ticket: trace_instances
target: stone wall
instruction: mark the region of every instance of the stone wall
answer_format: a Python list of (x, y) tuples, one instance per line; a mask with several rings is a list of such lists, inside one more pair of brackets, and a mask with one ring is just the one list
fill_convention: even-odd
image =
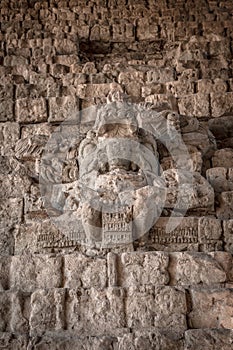
[[(233, 68), (233, 1), (149, 0), (38, 1), (30, 0), (1, 0), (0, 100), (1, 178), (0, 295), (0, 342), (3, 349), (140, 349), (180, 349), (186, 350), (231, 349), (233, 340), (233, 288)], [(149, 103), (156, 111), (171, 110), (182, 116), (184, 122), (181, 131), (194, 165), (197, 182), (202, 190), (210, 185), (213, 195), (206, 204), (204, 195), (194, 203), (173, 235), (165, 234), (164, 228), (170, 213), (169, 205), (162, 211), (162, 216), (151, 229), (146, 238), (129, 246), (95, 252), (65, 239), (50, 219), (40, 192), (39, 179), (40, 160), (49, 137), (66, 118), (85, 108), (105, 104), (110, 94), (117, 91), (128, 95), (134, 103)], [(158, 144), (159, 160), (164, 169), (172, 169), (171, 156)], [(49, 244), (44, 244), (44, 237), (49, 237)]]

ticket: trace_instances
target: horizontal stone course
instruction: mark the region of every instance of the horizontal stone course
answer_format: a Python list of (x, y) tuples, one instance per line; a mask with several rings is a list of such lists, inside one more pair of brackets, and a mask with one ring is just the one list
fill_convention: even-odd
[[(141, 251), (118, 254), (110, 253), (104, 257), (94, 258), (88, 257), (80, 253), (67, 254), (63, 256), (52, 254), (41, 254), (33, 255), (29, 254), (4, 257), (0, 259), (1, 272), (0, 277), (0, 285), (2, 290), (8, 289), (31, 293), (38, 289), (69, 288), (82, 288), (86, 289), (95, 288), (103, 290), (107, 287), (140, 288), (142, 287), (163, 286), (167, 285), (174, 286), (214, 285), (223, 287), (227, 283), (233, 283), (233, 263), (231, 254), (226, 252), (214, 252), (210, 253), (194, 252), (178, 252), (174, 253), (160, 252), (142, 252)], [(226, 221), (224, 228), (226, 236), (230, 234), (230, 224)], [(231, 242), (229, 239), (229, 247)]]

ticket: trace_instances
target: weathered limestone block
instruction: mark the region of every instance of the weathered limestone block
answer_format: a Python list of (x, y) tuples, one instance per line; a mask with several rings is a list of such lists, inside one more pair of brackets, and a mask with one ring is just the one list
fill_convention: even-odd
[(169, 271), (171, 278), (170, 285), (180, 285), (185, 286), (199, 284), (209, 284), (222, 283), (226, 281), (226, 273), (224, 270), (216, 260), (210, 256), (204, 253), (185, 252), (179, 253), (169, 253), (170, 258)]
[(222, 79), (217, 79), (213, 80), (209, 79), (202, 79), (197, 81), (197, 88), (199, 93), (207, 94), (212, 93), (223, 93), (227, 91), (227, 86), (226, 82)]
[(3, 100), (13, 99), (13, 85), (11, 84), (6, 85), (8, 84), (4, 85), (0, 85), (0, 99), (2, 103), (2, 99)]
[(225, 220), (228, 219), (232, 219), (233, 217), (233, 191), (228, 191), (226, 192), (222, 192), (218, 197), (218, 206), (216, 209), (217, 218)]
[(60, 330), (64, 329), (65, 323), (65, 313), (64, 309), (65, 301), (65, 289), (51, 289), (47, 290), (43, 289), (38, 289), (31, 295), (31, 311), (29, 323), (30, 327), (31, 334), (40, 334), (46, 331), (53, 331)]
[(0, 107), (0, 120), (1, 122), (6, 121), (12, 121), (14, 120), (13, 109), (14, 103), (12, 99), (8, 99), (6, 100), (1, 100)]
[(104, 349), (109, 350), (113, 347), (118, 349), (118, 341), (117, 337), (107, 336), (90, 337), (79, 334), (72, 332), (64, 331), (66, 332), (50, 332), (48, 335), (47, 333), (41, 337), (35, 337), (30, 340), (27, 350), (40, 350), (44, 349), (49, 350), (83, 350), (81, 349), (90, 350), (99, 350)]
[(177, 110), (177, 102), (174, 96), (173, 95), (157, 94), (152, 94), (154, 95), (150, 95), (145, 98), (145, 102), (147, 102), (152, 103), (155, 109), (160, 110)]
[(211, 101), (212, 116), (215, 117), (219, 117), (224, 115), (225, 114), (232, 114), (233, 112), (233, 92), (229, 92), (225, 93), (213, 93), (210, 95)]
[(109, 42), (110, 38), (110, 27), (108, 26), (104, 26), (94, 25), (91, 29), (90, 36), (90, 40), (93, 41), (100, 41)]
[(18, 224), (21, 222), (22, 218), (23, 207), (23, 203), (22, 199), (16, 198), (11, 198), (7, 199), (1, 200), (0, 206), (1, 216), (1, 223), (2, 227), (11, 227), (16, 224)]
[(112, 35), (112, 41), (115, 42), (130, 42), (135, 40), (134, 27), (134, 25), (127, 20), (125, 19), (119, 19), (119, 23), (115, 24), (113, 24), (112, 29), (113, 34)]
[[(26, 221), (33, 220), (42, 220), (47, 218), (47, 213), (45, 209), (43, 198), (41, 195), (40, 189), (34, 183), (30, 188), (30, 193), (26, 193), (24, 196), (24, 213), (25, 219)], [(32, 171), (36, 173), (36, 165), (35, 167)]]
[(225, 149), (216, 150), (212, 158), (212, 161), (213, 167), (222, 167), (229, 168), (233, 167), (233, 149), (229, 148), (225, 148)]
[(228, 171), (226, 168), (222, 167), (214, 167), (216, 168), (211, 168), (206, 171), (206, 175), (207, 179), (210, 183), (214, 189), (215, 193), (220, 193), (224, 191), (232, 191), (233, 189), (233, 182), (227, 179)]
[(0, 126), (0, 138), (1, 148), (0, 146), (1, 151), (1, 155), (4, 155), (9, 156), (14, 154), (14, 147), (16, 142), (18, 141), (20, 134), (19, 124), (17, 123), (5, 122), (7, 123), (1, 123)]
[[(200, 150), (199, 152), (195, 146), (187, 146), (187, 149), (190, 155), (190, 158), (187, 163), (187, 159), (185, 159), (185, 168), (187, 168), (194, 171), (195, 172), (201, 172), (203, 161), (202, 156)], [(165, 157), (161, 159), (160, 164), (163, 170), (171, 169), (172, 168), (176, 168), (174, 159), (171, 157)], [(180, 156), (179, 163), (180, 165), (181, 163), (181, 158)]]
[(10, 291), (0, 292), (0, 332), (9, 332), (24, 333), (28, 331), (28, 315), (29, 311), (28, 304), (28, 296), (23, 296), (18, 293), (8, 292)]
[(38, 124), (33, 124), (23, 125), (21, 129), (21, 139), (24, 139), (36, 136), (37, 135), (44, 135), (49, 137), (57, 128), (58, 127), (49, 123), (40, 123)]
[(199, 93), (201, 94), (195, 94), (186, 96), (178, 99), (178, 103), (179, 113), (185, 115), (189, 115), (199, 117), (205, 117), (210, 116), (209, 105), (209, 95), (207, 94), (203, 94)]
[(125, 253), (121, 254), (119, 264), (119, 277), (120, 285), (124, 287), (130, 286), (149, 285), (163, 285), (168, 284), (169, 280), (169, 275), (167, 269), (168, 267), (169, 257), (167, 253), (155, 252), (136, 252), (132, 253)]
[(107, 283), (107, 272), (106, 261), (105, 259), (97, 258), (93, 259), (80, 254), (75, 254), (77, 255), (71, 254), (73, 255), (68, 255), (64, 256), (64, 288), (75, 288), (79, 287), (88, 288), (94, 287), (95, 288), (102, 289), (106, 287)]
[(158, 39), (158, 26), (154, 20), (149, 18), (140, 18), (137, 23), (136, 30), (136, 35), (139, 40), (156, 40), (157, 37)]
[[(181, 219), (177, 218), (160, 217), (155, 224), (151, 229), (149, 233), (147, 245), (152, 247), (157, 250), (173, 251), (192, 250), (198, 250), (198, 217), (186, 217)], [(168, 228), (168, 223), (170, 219), (170, 231)]]
[(51, 67), (51, 74), (54, 78), (58, 78), (62, 79), (65, 75), (70, 73), (70, 68), (68, 66), (59, 64), (53, 64)]
[(30, 254), (38, 252), (43, 252), (47, 247), (47, 252), (53, 252), (54, 247), (63, 247), (65, 242), (61, 240), (65, 238), (64, 237), (55, 224), (50, 220), (43, 220), (37, 222), (33, 221), (29, 221), (25, 224), (19, 226), (15, 233), (15, 254)]
[[(12, 201), (18, 197), (18, 198), (22, 198), (27, 191), (28, 193), (31, 183), (31, 181), (28, 176), (27, 173), (26, 169), (21, 166), (18, 162), (14, 161), (11, 166), (12, 172), (11, 170), (9, 174), (10, 175), (4, 174), (0, 174), (0, 198), (12, 198)], [(16, 169), (12, 169), (12, 165), (16, 165)]]
[(13, 255), (14, 251), (14, 234), (15, 230), (13, 228), (5, 227), (6, 228), (2, 227), (4, 228), (0, 228), (0, 254), (5, 256), (8, 255)]
[(81, 84), (77, 86), (76, 91), (77, 96), (82, 99), (88, 99), (88, 100), (92, 98), (102, 98), (106, 97), (109, 93), (112, 90), (121, 92), (122, 90), (121, 86), (119, 84), (115, 83), (108, 83), (104, 84)]
[(233, 335), (233, 331), (228, 329), (192, 329), (194, 330), (189, 330), (185, 332), (185, 345), (184, 350), (195, 350), (199, 349), (212, 350), (220, 350), (218, 349), (227, 350), (232, 350)]
[(194, 83), (191, 81), (174, 81), (166, 83), (166, 87), (167, 93), (174, 95), (177, 98), (182, 98), (182, 96), (186, 95), (190, 95), (194, 94)]
[(6, 332), (1, 333), (0, 331), (0, 342), (2, 349), (17, 350), (27, 350), (28, 348), (28, 339), (27, 335), (16, 335), (12, 333)]
[(78, 43), (75, 42), (69, 39), (55, 39), (54, 42), (54, 46), (58, 55), (68, 55), (77, 54), (78, 52)]
[(209, 127), (210, 130), (217, 139), (224, 139), (229, 137), (233, 137), (233, 116), (225, 116), (223, 117), (222, 117), (210, 119), (208, 123)]
[(175, 72), (173, 68), (167, 67), (163, 67), (165, 68), (153, 68), (152, 70), (148, 70), (146, 74), (146, 80), (147, 84), (154, 83), (164, 83), (171, 82), (173, 81), (175, 76)]
[(225, 250), (233, 254), (233, 220), (224, 220), (223, 223), (224, 238), (225, 246)]
[(2, 292), (1, 290), (0, 295), (0, 331), (3, 332), (9, 330), (9, 321), (11, 316), (10, 312), (11, 302), (11, 293), (9, 292)]
[(188, 171), (180, 171), (176, 169), (168, 169), (163, 172), (163, 176), (165, 180), (166, 186), (166, 195), (165, 208), (172, 208), (176, 207), (178, 209), (186, 208), (193, 209), (206, 209), (213, 210), (214, 202), (214, 191), (213, 189), (206, 179), (197, 172), (192, 173)]
[(125, 334), (123, 337), (119, 338), (119, 344), (117, 349), (122, 350), (131, 349), (133, 345), (133, 349), (138, 350), (158, 349), (169, 350), (183, 350), (183, 340), (178, 338), (172, 334), (165, 332), (159, 330), (151, 327), (151, 328), (136, 331), (132, 334)]
[(10, 256), (0, 256), (0, 291), (5, 290), (9, 288), (9, 274), (10, 270), (11, 258)]
[(186, 320), (186, 311), (187, 313), (185, 293), (183, 290), (165, 286), (152, 288), (152, 286), (142, 286), (140, 287), (130, 287), (127, 292), (126, 303), (126, 310), (127, 326), (131, 328), (154, 327), (168, 331), (178, 332), (177, 333), (185, 331), (187, 329)]
[(233, 289), (222, 289), (200, 288), (192, 288), (190, 291), (190, 295), (192, 303), (192, 311), (188, 314), (189, 324), (190, 328), (226, 328), (230, 329), (233, 328), (233, 321), (232, 317), (233, 309)]
[(183, 140), (187, 146), (188, 147), (193, 146), (197, 148), (202, 154), (203, 155), (205, 155), (209, 153), (212, 153), (216, 148), (215, 144), (214, 144), (210, 138), (210, 134), (211, 135), (206, 129), (204, 132), (204, 130), (200, 128), (200, 130), (183, 134), (182, 139), (183, 137)]
[(199, 242), (202, 243), (211, 243), (211, 242), (220, 240), (222, 233), (221, 221), (213, 217), (202, 217), (200, 218), (199, 219), (198, 228), (198, 232)]
[(44, 98), (31, 99), (27, 98), (21, 98), (23, 99), (18, 99), (16, 102), (16, 117), (18, 122), (22, 123), (39, 122), (43, 122), (47, 120), (47, 111), (46, 102)]
[(231, 283), (233, 280), (233, 258), (231, 253), (230, 252), (220, 251), (214, 251), (216, 252), (211, 252), (207, 254), (211, 256), (215, 259), (225, 272), (226, 274), (226, 281)]
[(5, 56), (4, 61), (4, 65), (7, 66), (16, 66), (20, 65), (25, 66), (28, 64), (28, 60), (24, 57), (15, 55), (11, 55), (9, 56)]
[(85, 290), (83, 289), (70, 289), (66, 307), (67, 313), (67, 330), (74, 330), (89, 335), (101, 334), (125, 327), (124, 300), (124, 292), (122, 288), (113, 287), (103, 290), (93, 288)]
[(76, 98), (72, 96), (67, 96), (63, 97), (53, 97), (49, 99), (49, 117), (48, 121), (50, 122), (54, 122), (63, 121), (68, 118), (77, 118), (78, 110), (78, 102)]
[(10, 272), (10, 282), (11, 288), (24, 291), (29, 292), (33, 291), (38, 288), (44, 289), (55, 288), (60, 288), (62, 281), (62, 257), (55, 257), (43, 255), (39, 256), (23, 255), (25, 256), (13, 256), (12, 258)]

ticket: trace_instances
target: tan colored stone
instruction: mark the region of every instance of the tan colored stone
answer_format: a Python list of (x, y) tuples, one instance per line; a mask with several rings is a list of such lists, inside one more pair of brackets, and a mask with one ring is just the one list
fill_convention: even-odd
[(84, 337), (82, 334), (78, 334), (74, 332), (64, 331), (66, 332), (53, 332), (46, 334), (41, 337), (32, 337), (29, 343), (27, 350), (31, 350), (33, 349), (37, 350), (41, 350), (46, 348), (46, 350), (81, 350), (85, 349), (86, 350), (107, 349), (111, 350), (112, 346), (117, 347), (118, 343), (118, 339), (115, 337), (109, 336), (87, 337), (89, 336)]
[(221, 222), (218, 219), (210, 217), (201, 217), (199, 220), (198, 228), (198, 232), (199, 240), (201, 243), (208, 243), (212, 241), (216, 241), (220, 239), (222, 234)]
[(153, 83), (165, 83), (170, 82), (174, 80), (174, 73), (175, 73), (173, 69), (168, 67), (163, 67), (165, 68), (153, 68), (152, 70), (148, 70), (146, 74), (146, 81), (148, 84)]
[(169, 253), (170, 258), (169, 271), (171, 278), (171, 285), (180, 285), (185, 286), (200, 284), (207, 284), (209, 285), (218, 283), (222, 283), (226, 281), (226, 273), (219, 263), (215, 259), (204, 253), (185, 252), (181, 253)]
[(233, 254), (233, 221), (232, 219), (230, 220), (223, 220), (223, 227), (224, 235), (225, 249), (229, 252)]
[(206, 117), (210, 116), (209, 105), (209, 95), (207, 94), (203, 94), (199, 93), (201, 94), (195, 94), (186, 96), (178, 99), (179, 114), (188, 115), (199, 117)]
[(9, 255), (13, 255), (14, 251), (14, 232), (15, 232), (14, 228), (4, 227), (2, 228), (0, 228), (0, 254), (4, 256)]
[(190, 328), (225, 328), (229, 329), (233, 328), (233, 321), (232, 317), (233, 309), (233, 289), (222, 289), (200, 288), (192, 289), (190, 291), (192, 303), (192, 310), (188, 315)]
[(130, 287), (127, 292), (126, 305), (126, 310), (127, 326), (131, 328), (154, 327), (168, 331), (172, 331), (177, 333), (185, 331), (187, 329), (186, 320), (186, 302), (185, 293), (183, 290), (172, 287), (164, 286), (154, 288), (151, 286), (144, 286), (142, 287)]
[(18, 99), (16, 102), (16, 113), (17, 121), (21, 123), (26, 122), (26, 123), (33, 122), (43, 122), (47, 120), (47, 110), (46, 103), (45, 99), (41, 98), (33, 99), (25, 98), (21, 98), (23, 99)]
[(10, 270), (11, 258), (10, 256), (1, 256), (0, 259), (0, 288), (1, 292), (3, 290), (9, 289), (9, 274)]
[(155, 40), (158, 36), (158, 25), (153, 20), (146, 18), (142, 18), (138, 20), (137, 27), (137, 32), (136, 34), (139, 40)]
[(223, 167), (228, 168), (233, 167), (233, 149), (229, 148), (225, 148), (225, 149), (216, 150), (212, 158), (212, 161), (213, 167)]
[(84, 334), (90, 335), (101, 334), (125, 327), (124, 302), (124, 291), (120, 288), (113, 287), (102, 290), (92, 288), (87, 290), (81, 289), (70, 289), (66, 307), (67, 313), (67, 329), (70, 330), (74, 329), (77, 332), (81, 332)]
[(18, 198), (17, 201), (18, 200), (24, 196), (24, 194), (28, 192), (31, 185), (31, 179), (29, 179), (28, 175), (28, 171), (22, 166), (18, 162), (14, 161), (11, 167), (14, 165), (17, 166), (8, 174), (10, 175), (2, 174), (0, 176), (0, 198), (12, 198), (12, 202)]
[(197, 86), (198, 92), (205, 94), (214, 93), (223, 93), (227, 91), (227, 86), (226, 82), (222, 79), (210, 80), (212, 79), (200, 79), (202, 80), (198, 80)]
[(166, 86), (167, 92), (173, 95), (177, 98), (182, 98), (183, 95), (192, 95), (194, 92), (194, 85), (192, 81), (174, 81), (166, 83)]
[(9, 198), (11, 199), (2, 200), (0, 204), (1, 217), (2, 227), (11, 227), (16, 224), (20, 223), (22, 219), (23, 203), (21, 199), (15, 198)]
[(9, 99), (5, 100), (1, 100), (0, 107), (0, 120), (1, 122), (10, 121), (14, 121), (13, 108), (14, 104), (12, 99)]
[(107, 283), (107, 278), (106, 261), (105, 259), (97, 258), (93, 259), (80, 254), (65, 255), (64, 259), (64, 287), (67, 288), (78, 288), (76, 287), (90, 288), (92, 287), (102, 289), (106, 287)]
[(138, 330), (131, 334), (125, 334), (123, 337), (119, 338), (119, 350), (131, 349), (132, 347), (136, 350), (161, 349), (166, 350), (183, 350), (183, 340), (178, 338), (167, 332), (161, 331), (155, 328), (152, 327), (141, 330)]
[(214, 118), (209, 120), (208, 122), (209, 128), (210, 130), (217, 139), (224, 139), (233, 136), (233, 116), (223, 116), (225, 117)]
[[(157, 250), (173, 251), (192, 250), (198, 250), (198, 217), (193, 217), (175, 218), (160, 217), (155, 224), (151, 229), (149, 233), (147, 246), (152, 247)], [(170, 231), (168, 224), (170, 219)]]
[(226, 168), (222, 167), (216, 167), (214, 168), (209, 169), (206, 171), (206, 175), (207, 179), (213, 187), (215, 192), (218, 193), (220, 193), (224, 191), (228, 191), (233, 190), (233, 183), (229, 182), (227, 178), (227, 174), (228, 172)]
[(218, 197), (218, 206), (216, 209), (216, 214), (218, 218), (224, 220), (233, 218), (233, 191), (229, 191), (225, 192), (222, 192)]
[(0, 126), (0, 136), (1, 148), (0, 146), (1, 151), (1, 155), (4, 155), (9, 156), (14, 154), (14, 148), (16, 141), (18, 141), (20, 134), (19, 124), (17, 123), (13, 123), (8, 122), (4, 123), (1, 123)]
[(233, 331), (228, 329), (192, 329), (194, 330), (189, 330), (185, 332), (185, 346), (184, 350), (195, 350), (199, 349), (212, 350), (217, 350), (221, 349), (226, 350), (232, 350), (233, 335)]
[(219, 117), (224, 115), (225, 114), (232, 114), (233, 110), (233, 92), (228, 92), (226, 93), (213, 93), (209, 96), (211, 96), (211, 102), (212, 116), (215, 117)]
[(73, 119), (77, 118), (78, 108), (78, 99), (72, 96), (66, 96), (64, 97), (51, 97), (49, 100), (49, 117), (48, 121), (50, 122), (54, 122), (63, 121), (68, 118), (70, 119), (72, 118)]
[(35, 289), (40, 288), (48, 289), (51, 288), (57, 288), (61, 287), (62, 279), (62, 258), (58, 257), (46, 256), (47, 255), (37, 256), (26, 255), (22, 256), (13, 256), (12, 258), (10, 272), (10, 280), (11, 288), (28, 292), (34, 291)]
[(47, 290), (43, 289), (38, 289), (31, 295), (31, 311), (29, 323), (30, 329), (31, 334), (40, 334), (46, 331), (62, 330), (65, 325), (65, 314), (64, 310), (65, 300), (65, 289), (51, 289)]
[(167, 270), (168, 264), (169, 259), (168, 254), (159, 252), (135, 252), (133, 253), (124, 253), (120, 256), (119, 267), (120, 274), (119, 278), (121, 286), (125, 287), (129, 286), (152, 285), (161, 285), (168, 284), (169, 280), (169, 275)]
[(54, 42), (54, 46), (56, 50), (57, 54), (62, 55), (68, 55), (77, 54), (78, 52), (78, 48), (77, 43), (74, 42), (74, 41), (67, 39), (55, 39)]
[(4, 291), (6, 292), (0, 292), (0, 311), (1, 315), (0, 320), (0, 328), (1, 332), (5, 332), (26, 333), (28, 330), (28, 311), (29, 313), (28, 306), (28, 296), (24, 296), (14, 292)]
[(16, 335), (12, 333), (6, 332), (0, 332), (0, 343), (3, 349), (16, 350), (27, 350), (28, 348), (28, 339), (27, 335)]

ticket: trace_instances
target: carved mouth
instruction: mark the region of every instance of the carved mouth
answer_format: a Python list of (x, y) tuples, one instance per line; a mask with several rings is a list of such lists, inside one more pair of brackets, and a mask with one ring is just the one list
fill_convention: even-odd
[(132, 161), (119, 158), (115, 159), (110, 162), (107, 162), (101, 165), (99, 169), (99, 174), (104, 174), (112, 172), (113, 170), (117, 170), (117, 169), (121, 170), (125, 170), (127, 172), (131, 172), (138, 173), (140, 169), (140, 167)]

